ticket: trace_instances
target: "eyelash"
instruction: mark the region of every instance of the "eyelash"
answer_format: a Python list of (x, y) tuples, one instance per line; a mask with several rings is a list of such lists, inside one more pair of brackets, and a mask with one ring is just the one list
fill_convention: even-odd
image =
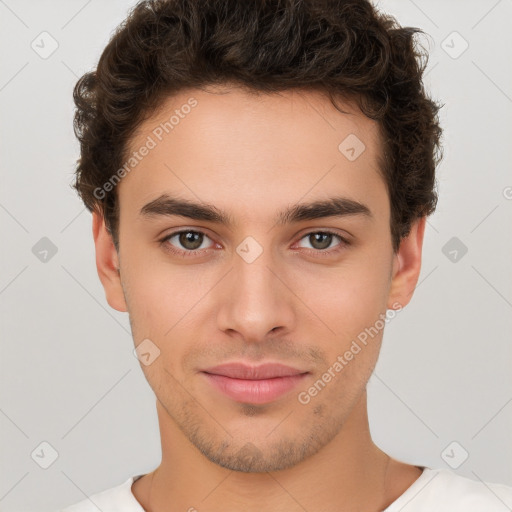
[[(165, 250), (170, 252), (173, 254), (184, 258), (197, 256), (199, 251), (208, 251), (211, 249), (179, 250), (170, 244), (166, 243), (172, 238), (183, 233), (192, 233), (201, 234), (208, 238), (211, 238), (204, 232), (199, 230), (185, 229), (170, 233), (160, 240), (160, 245), (164, 247)], [(317, 256), (323, 257), (330, 256), (338, 253), (351, 243), (348, 240), (337, 233), (329, 230), (318, 230), (309, 232), (302, 236), (299, 241), (313, 234), (325, 234), (332, 235), (338, 239), (340, 243), (332, 249), (305, 249), (309, 253), (313, 253)]]

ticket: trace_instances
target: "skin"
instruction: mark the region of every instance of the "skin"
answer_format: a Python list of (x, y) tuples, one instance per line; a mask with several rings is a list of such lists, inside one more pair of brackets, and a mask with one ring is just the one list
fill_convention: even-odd
[[(389, 457), (372, 442), (368, 425), (366, 385), (378, 359), (383, 329), (307, 404), (299, 403), (298, 393), (311, 387), (351, 345), (357, 336), (389, 309), (404, 308), (411, 299), (420, 271), (425, 218), (417, 219), (396, 254), (392, 250), (389, 197), (377, 164), (381, 148), (378, 125), (346, 102), (340, 105), (348, 114), (339, 113), (320, 92), (297, 90), (268, 95), (253, 95), (232, 86), (185, 91), (167, 100), (159, 111), (140, 126), (131, 141), (131, 151), (141, 147), (154, 129), (192, 96), (198, 103), (116, 187), (120, 203), (118, 254), (100, 214), (92, 214), (98, 273), (111, 308), (129, 313), (135, 346), (149, 338), (161, 352), (149, 366), (140, 365), (156, 396), (163, 459), (156, 470), (135, 482), (131, 492), (147, 511), (313, 511), (380, 511), (399, 497), (421, 474), (421, 469)], [(310, 372), (300, 386), (269, 404), (258, 405), (235, 402), (212, 387), (199, 370), (229, 361), (280, 362)], [(337, 194), (366, 204), (373, 216), (345, 215), (276, 226), (276, 213), (295, 203), (326, 199)], [(140, 208), (164, 193), (217, 206), (235, 219), (233, 227), (176, 216), (142, 216)], [(184, 227), (206, 233), (193, 257), (179, 257), (164, 248), (169, 245), (185, 253), (191, 247), (176, 237), (161, 243), (164, 237)], [(337, 149), (348, 134), (355, 134), (367, 148), (352, 162)], [(235, 250), (248, 235), (254, 238), (264, 250), (256, 260), (248, 264)], [(331, 229), (351, 242), (343, 246), (335, 236), (322, 253), (311, 234)]]

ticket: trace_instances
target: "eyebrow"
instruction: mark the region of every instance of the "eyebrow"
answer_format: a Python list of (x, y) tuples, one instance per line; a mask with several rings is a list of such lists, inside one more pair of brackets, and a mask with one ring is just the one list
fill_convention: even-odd
[[(303, 221), (332, 217), (342, 217), (360, 215), (372, 219), (373, 215), (369, 207), (364, 204), (348, 198), (339, 196), (308, 203), (300, 203), (287, 208), (278, 213), (276, 223), (278, 225), (292, 224)], [(207, 221), (231, 227), (235, 225), (234, 219), (227, 213), (210, 204), (202, 203), (196, 203), (192, 201), (163, 194), (143, 206), (140, 211), (140, 215), (144, 217), (173, 216), (178, 216), (200, 221)]]

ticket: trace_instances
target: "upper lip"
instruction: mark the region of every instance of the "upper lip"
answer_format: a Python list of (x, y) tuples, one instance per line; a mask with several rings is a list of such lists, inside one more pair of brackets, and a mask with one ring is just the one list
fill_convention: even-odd
[(257, 380), (298, 375), (305, 373), (308, 373), (295, 368), (277, 363), (268, 363), (255, 366), (242, 363), (232, 362), (234, 363), (227, 363), (205, 369), (203, 372), (213, 374), (239, 379), (253, 380)]

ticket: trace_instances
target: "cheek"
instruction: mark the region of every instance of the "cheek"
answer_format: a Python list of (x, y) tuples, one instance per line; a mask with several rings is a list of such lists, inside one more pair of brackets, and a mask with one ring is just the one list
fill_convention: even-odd
[(330, 269), (328, 273), (303, 276), (301, 287), (305, 297), (310, 297), (306, 302), (317, 315), (339, 336), (345, 339), (349, 336), (356, 336), (360, 330), (373, 324), (386, 309), (389, 286), (387, 263), (367, 264), (363, 261), (353, 263)]
[(185, 265), (173, 264), (164, 257), (163, 250), (150, 248), (145, 250), (144, 246), (138, 249), (134, 244), (126, 243), (126, 253), (121, 256), (122, 268), (124, 279), (134, 313), (138, 315), (147, 315), (156, 320), (160, 317), (158, 313), (165, 312), (164, 318), (168, 315), (173, 315), (167, 322), (172, 322), (172, 317), (176, 316), (199, 292), (200, 272), (193, 270), (194, 265)]

